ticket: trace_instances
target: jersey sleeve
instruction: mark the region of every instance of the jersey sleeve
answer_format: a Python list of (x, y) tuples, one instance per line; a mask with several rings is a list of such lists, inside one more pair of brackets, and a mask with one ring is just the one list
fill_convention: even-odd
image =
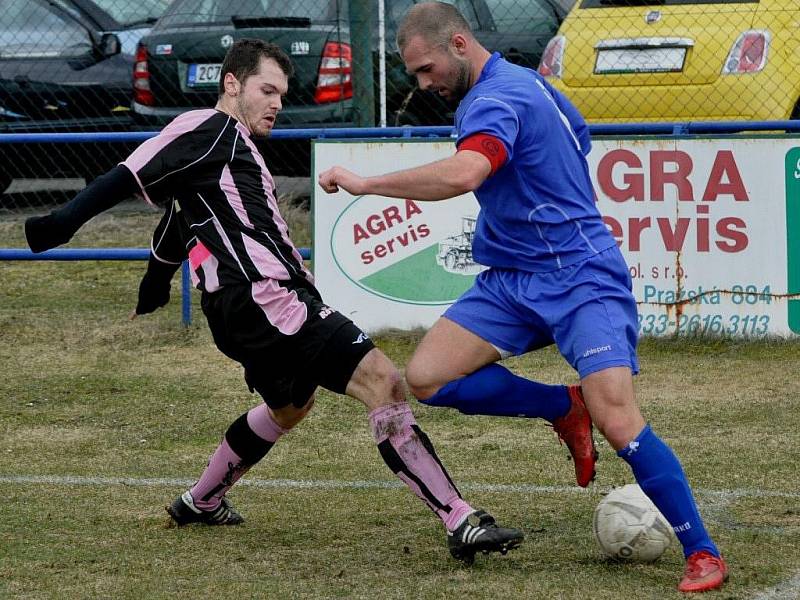
[(187, 256), (184, 240), (186, 236), (186, 227), (177, 201), (167, 201), (167, 207), (153, 234), (151, 245), (151, 250), (146, 271), (139, 285), (137, 303), (135, 311), (137, 315), (148, 314), (169, 303), (171, 280)]
[(25, 222), (25, 232), (27, 241), (33, 252), (41, 252), (68, 242), (81, 227), (96, 215), (111, 208), (123, 200), (132, 196), (137, 192), (137, 184), (131, 172), (123, 166), (117, 165), (107, 173), (95, 179), (66, 205), (44, 216), (28, 218)]
[(145, 141), (122, 163), (133, 173), (147, 202), (153, 205), (157, 204), (156, 200), (170, 197), (181, 187), (185, 187), (185, 182), (191, 180), (200, 168), (199, 164), (218, 140), (220, 132), (206, 126), (206, 122), (214, 115), (216, 111), (191, 111), (181, 115), (168, 124), (158, 135)]
[(513, 150), (520, 128), (519, 118), (513, 107), (503, 100), (487, 96), (479, 96), (473, 100), (464, 113), (459, 123), (456, 143), (457, 147), (465, 140), (477, 134), (485, 134), (498, 140), (503, 144), (507, 162), (513, 158)]
[(507, 162), (507, 156), (504, 144), (499, 140), (493, 136), (483, 133), (477, 133), (460, 141), (457, 147), (457, 151), (470, 150), (482, 154), (489, 162), (491, 167), (489, 176), (493, 175)]
[(185, 221), (180, 213), (179, 206), (176, 201), (171, 201), (153, 233), (151, 244), (151, 255), (160, 262), (173, 265), (180, 265), (188, 256), (184, 240), (186, 233)]

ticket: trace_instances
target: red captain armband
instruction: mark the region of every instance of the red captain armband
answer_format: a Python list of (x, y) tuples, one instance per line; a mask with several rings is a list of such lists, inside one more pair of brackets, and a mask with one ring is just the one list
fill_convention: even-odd
[(504, 165), (507, 159), (507, 154), (504, 144), (497, 138), (488, 134), (478, 133), (465, 138), (458, 146), (458, 151), (467, 150), (478, 152), (487, 158), (491, 165), (491, 170), (489, 176), (494, 175), (497, 170)]

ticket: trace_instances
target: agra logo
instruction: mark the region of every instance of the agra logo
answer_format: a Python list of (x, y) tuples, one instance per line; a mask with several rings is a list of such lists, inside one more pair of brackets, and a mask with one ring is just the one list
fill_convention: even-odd
[(460, 219), (452, 203), (426, 203), (403, 199), (392, 199), (379, 196), (359, 196), (340, 213), (331, 230), (330, 245), (333, 258), (337, 266), (348, 279), (366, 291), (380, 297), (407, 304), (446, 305), (454, 301), (473, 284), (475, 273), (483, 269), (472, 261), (471, 244), (476, 218), (466, 216)]

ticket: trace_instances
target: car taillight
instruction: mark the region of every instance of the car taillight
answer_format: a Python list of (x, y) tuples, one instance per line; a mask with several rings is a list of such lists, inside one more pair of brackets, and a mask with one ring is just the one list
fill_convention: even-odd
[(741, 34), (734, 44), (723, 66), (723, 74), (732, 74), (753, 73), (761, 71), (766, 64), (771, 37), (769, 31), (757, 30), (750, 30)]
[(565, 42), (565, 36), (556, 36), (548, 42), (542, 55), (538, 71), (542, 76), (546, 77), (561, 78), (562, 74), (562, 65)]
[(136, 52), (133, 73), (133, 81), (134, 101), (143, 105), (155, 105), (155, 99), (150, 87), (150, 76), (148, 64), (148, 55), (146, 46), (139, 45)]
[(350, 45), (336, 42), (327, 42), (324, 47), (320, 63), (317, 85), (314, 98), (315, 102), (319, 104), (340, 101), (353, 96), (352, 85), (352, 53)]

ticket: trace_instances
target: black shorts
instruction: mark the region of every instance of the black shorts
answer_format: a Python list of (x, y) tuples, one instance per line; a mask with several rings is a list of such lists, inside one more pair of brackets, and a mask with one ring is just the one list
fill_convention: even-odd
[(276, 310), (270, 302), (269, 311), (255, 299), (254, 284), (227, 286), (213, 293), (203, 292), (202, 308), (217, 346), (224, 354), (243, 365), (245, 379), (249, 388), (258, 392), (269, 406), (276, 409), (290, 405), (304, 406), (319, 385), (336, 393), (343, 393), (357, 366), (374, 345), (365, 333), (346, 317), (323, 303), (316, 292), (287, 282), (270, 282), (286, 291), (282, 304), (289, 298), (292, 306)]

